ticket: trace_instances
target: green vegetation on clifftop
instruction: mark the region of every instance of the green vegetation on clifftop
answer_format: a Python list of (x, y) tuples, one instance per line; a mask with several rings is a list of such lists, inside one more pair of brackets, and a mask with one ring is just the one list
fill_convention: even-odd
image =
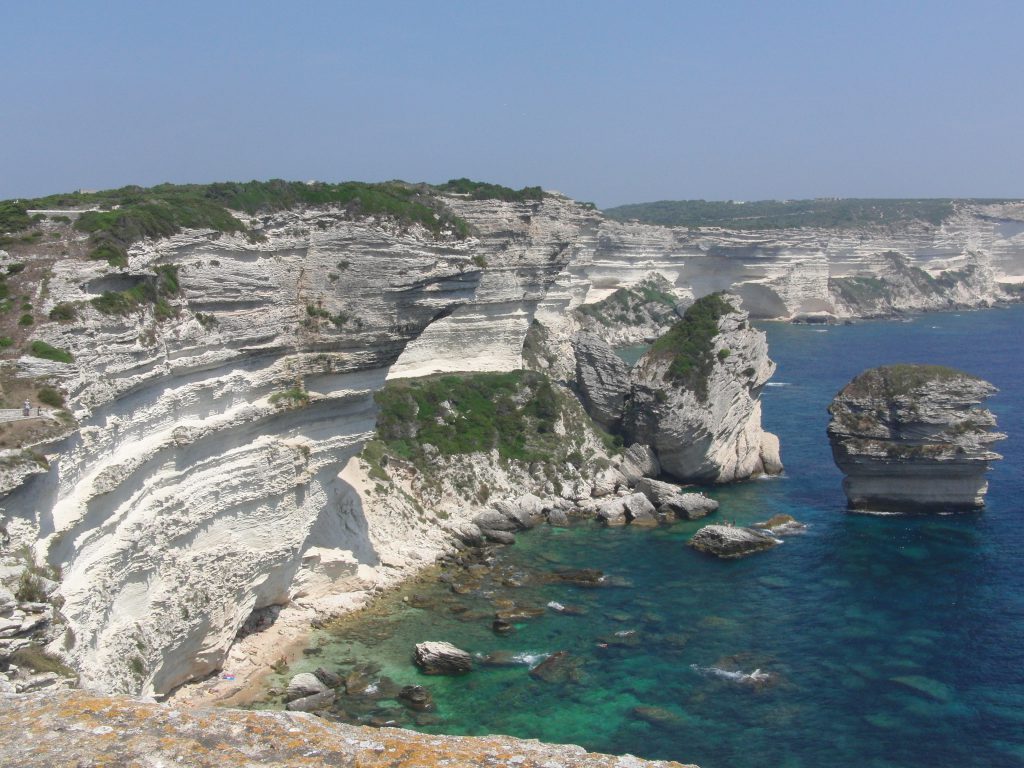
[(467, 195), (473, 199), (479, 200), (492, 199), (510, 202), (521, 202), (529, 200), (539, 201), (543, 199), (544, 193), (540, 186), (527, 187), (517, 190), (504, 186), (471, 180), (467, 178), (460, 178), (451, 180), (435, 187), (440, 191)]
[[(848, 199), (825, 198), (809, 200), (769, 200), (745, 202), (696, 200), (662, 201), (624, 205), (603, 210), (606, 217), (620, 221), (638, 220), (642, 222), (667, 226), (706, 227), (721, 227), (733, 229), (768, 229), (813, 227), (830, 228), (847, 228), (861, 226), (903, 224), (916, 220), (937, 226), (953, 214), (955, 199)], [(973, 202), (999, 202), (994, 200), (978, 200)]]
[(715, 356), (713, 352), (714, 340), (719, 331), (718, 322), (725, 315), (736, 310), (719, 292), (702, 297), (687, 309), (682, 319), (652, 345), (650, 353), (656, 357), (672, 359), (665, 376), (684, 388), (693, 391), (699, 400), (704, 401), (708, 396), (707, 381), (715, 362)]

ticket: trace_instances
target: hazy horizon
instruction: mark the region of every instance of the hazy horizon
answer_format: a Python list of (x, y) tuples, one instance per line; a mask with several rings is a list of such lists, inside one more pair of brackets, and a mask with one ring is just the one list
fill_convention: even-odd
[(7, 38), (0, 60), (8, 74), (0, 147), (0, 199), (123, 186), (261, 179), (441, 182), (462, 176), (515, 187), (538, 185), (604, 207), (668, 200), (802, 200), (818, 198), (1024, 198), (1024, 154), (1018, 150), (1024, 124), (1021, 78), (1024, 51), (1016, 40), (1024, 5), (994, 0), (956, 7), (904, 2), (847, 4), (724, 2), (708, 7), (665, 2), (516, 4), (382, 2), (367, 6), (312, 1), (295, 7), (233, 0), (210, 6), (189, 0), (170, 6), (116, 0), (98, 8), (82, 3), (13, 6), (5, 11)]

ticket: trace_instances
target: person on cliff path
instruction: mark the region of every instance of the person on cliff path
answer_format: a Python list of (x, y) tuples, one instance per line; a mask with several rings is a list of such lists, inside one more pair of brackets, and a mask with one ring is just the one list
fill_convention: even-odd
[(23, 404), (23, 417), (31, 417), (31, 405), (30, 400), (26, 399)]

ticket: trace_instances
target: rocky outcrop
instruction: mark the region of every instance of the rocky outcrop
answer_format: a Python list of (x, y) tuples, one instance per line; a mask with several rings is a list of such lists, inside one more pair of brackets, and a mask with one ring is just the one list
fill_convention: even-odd
[(687, 311), (683, 319), (653, 345), (632, 371), (632, 387), (623, 424), (627, 438), (653, 447), (663, 472), (685, 482), (724, 483), (782, 471), (777, 438), (761, 428), (760, 392), (776, 368), (768, 356), (764, 333), (750, 327), (747, 313), (736, 308), (733, 298), (715, 294), (696, 301)]
[(707, 525), (697, 531), (689, 542), (689, 546), (699, 551), (724, 559), (733, 559), (742, 557), (774, 547), (780, 542), (762, 531), (749, 528), (726, 525)]
[(620, 427), (626, 398), (630, 388), (629, 368), (604, 339), (594, 334), (582, 332), (573, 337), (573, 350), (575, 354), (576, 382), (580, 399), (588, 414), (606, 430), (616, 430)]
[(994, 386), (976, 377), (950, 368), (922, 365), (894, 365), (871, 369), (858, 375), (837, 394), (828, 409), (832, 417), (828, 429), (834, 460), (845, 476), (843, 486), (852, 509), (920, 511), (970, 510), (982, 507), (987, 486), (986, 473), (991, 462), (1002, 457), (988, 447), (1005, 436), (992, 431), (996, 417), (978, 404), (997, 391)]
[(719, 508), (719, 503), (701, 493), (689, 492), (683, 492), (680, 487), (670, 483), (649, 478), (643, 478), (636, 483), (637, 490), (646, 495), (656, 509), (659, 515), (670, 518), (677, 518), (693, 520), (702, 518), (715, 511)]
[(125, 697), (106, 697), (83, 691), (44, 693), (11, 697), (0, 694), (0, 730), (20, 737), (0, 740), (0, 764), (28, 768), (81, 765), (186, 765), (198, 768), (250, 768), (254, 766), (297, 766), (316, 768), (359, 765), (368, 768), (419, 768), (426, 765), (444, 765), (450, 768), (475, 768), (493, 765), (513, 765), (529, 768), (558, 765), (569, 768), (684, 768), (678, 763), (589, 753), (574, 745), (554, 745), (502, 736), (468, 737), (416, 733), (406, 729), (352, 726), (298, 713), (207, 708), (178, 708)]

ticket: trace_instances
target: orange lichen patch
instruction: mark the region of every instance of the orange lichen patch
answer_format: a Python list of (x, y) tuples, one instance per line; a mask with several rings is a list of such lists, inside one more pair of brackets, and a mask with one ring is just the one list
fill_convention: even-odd
[(684, 768), (677, 763), (589, 753), (573, 745), (553, 745), (504, 737), (463, 737), (428, 735), (397, 729), (374, 729), (327, 722), (303, 713), (181, 708), (123, 697), (106, 697), (84, 691), (0, 696), (0, 731), (21, 736), (0, 742), (0, 765), (36, 766), (153, 766), (161, 763), (223, 768), (256, 766), (374, 768), (544, 768), (554, 764), (567, 768)]

